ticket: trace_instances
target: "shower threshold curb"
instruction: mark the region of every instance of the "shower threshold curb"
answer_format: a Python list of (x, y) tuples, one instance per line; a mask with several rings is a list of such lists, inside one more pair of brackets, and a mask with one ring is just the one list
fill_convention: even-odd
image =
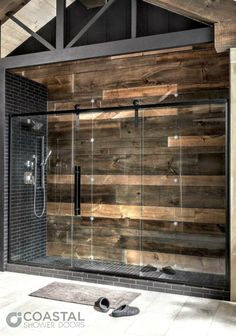
[(79, 281), (113, 286), (118, 287), (123, 287), (143, 290), (161, 292), (172, 294), (176, 294), (197, 297), (207, 298), (228, 301), (230, 298), (230, 291), (228, 290), (202, 287), (192, 286), (161, 281), (156, 281), (127, 277), (97, 273), (85, 272), (70, 270), (65, 270), (35, 266), (8, 263), (5, 270), (11, 272), (21, 273), (62, 279)]

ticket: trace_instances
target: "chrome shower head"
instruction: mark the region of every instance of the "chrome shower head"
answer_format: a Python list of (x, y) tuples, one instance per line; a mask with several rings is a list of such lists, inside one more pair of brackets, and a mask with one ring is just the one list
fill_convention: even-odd
[(27, 119), (23, 119), (21, 123), (23, 127), (25, 127), (30, 130), (36, 131), (36, 132), (40, 131), (43, 126), (43, 123), (40, 122), (36, 120), (29, 118), (25, 118)]
[(35, 120), (31, 119), (32, 130), (37, 131), (41, 130), (42, 126), (43, 128), (43, 123), (40, 122)]

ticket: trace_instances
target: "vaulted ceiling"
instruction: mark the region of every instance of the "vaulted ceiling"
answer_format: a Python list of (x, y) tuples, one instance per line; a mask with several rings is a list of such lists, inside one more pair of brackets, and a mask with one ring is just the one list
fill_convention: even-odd
[[(143, 0), (143, 1), (196, 20), (206, 23), (213, 24), (215, 28), (215, 46), (217, 51), (221, 52), (236, 46), (236, 1), (232, 0)], [(1, 42), (1, 58), (8, 55), (31, 36), (11, 20), (7, 20), (7, 13), (10, 12), (14, 13), (16, 18), (20, 20), (34, 32), (38, 31), (56, 16), (56, 0), (0, 0), (0, 19), (2, 23)], [(74, 1), (79, 1), (88, 9), (101, 6), (108, 0), (66, 0), (66, 6), (71, 5)]]

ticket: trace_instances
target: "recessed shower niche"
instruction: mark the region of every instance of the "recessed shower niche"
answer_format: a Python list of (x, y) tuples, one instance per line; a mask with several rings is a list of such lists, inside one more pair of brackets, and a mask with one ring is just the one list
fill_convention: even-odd
[[(228, 213), (227, 196), (227, 110), (225, 101), (208, 101), (155, 105), (135, 109), (131, 106), (112, 109), (82, 110), (78, 113), (71, 111), (30, 115), (11, 115), (10, 200), (10, 262), (120, 275), (219, 288), (227, 288)], [(22, 207), (27, 213), (26, 219), (16, 210)]]

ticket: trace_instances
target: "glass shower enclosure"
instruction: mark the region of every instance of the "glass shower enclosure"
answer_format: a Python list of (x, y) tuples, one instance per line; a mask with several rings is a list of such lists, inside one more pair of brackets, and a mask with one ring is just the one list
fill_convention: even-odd
[(9, 262), (126, 276), (221, 288), (226, 288), (228, 284), (228, 228), (227, 119), (227, 101), (204, 101), (117, 108), (38, 113), (11, 116), (10, 144), (9, 223)]

